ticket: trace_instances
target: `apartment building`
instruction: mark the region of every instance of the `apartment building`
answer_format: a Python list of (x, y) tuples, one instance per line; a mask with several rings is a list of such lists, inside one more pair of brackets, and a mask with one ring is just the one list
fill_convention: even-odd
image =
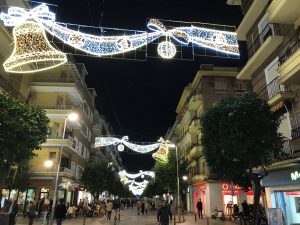
[(179, 160), (187, 159), (189, 170), (189, 180), (190, 185), (182, 196), (186, 204), (187, 211), (195, 211), (195, 205), (200, 197), (204, 206), (204, 214), (210, 216), (214, 208), (217, 207), (226, 211), (226, 207), (232, 199), (232, 188), (235, 188), (234, 195), (234, 203), (247, 197), (245, 193), (241, 191), (239, 187), (234, 187), (227, 181), (216, 180), (211, 174), (204, 157), (201, 144), (200, 120), (200, 116), (210, 108), (216, 102), (227, 96), (234, 96), (251, 90), (251, 85), (249, 81), (239, 80), (236, 79), (238, 72), (236, 68), (228, 67), (215, 67), (212, 65), (201, 65), (192, 83), (185, 87), (176, 109), (177, 117), (172, 129), (168, 133), (167, 138), (177, 145), (178, 148)]
[[(58, 194), (59, 198), (64, 198), (68, 202), (78, 202), (80, 198), (81, 185), (80, 179), (91, 152), (93, 116), (94, 116), (94, 102), (96, 95), (95, 89), (87, 88), (85, 82), (85, 78), (87, 74), (84, 64), (77, 64), (69, 61), (68, 63), (56, 69), (35, 74), (32, 77), (28, 99), (29, 104), (39, 105), (46, 110), (47, 115), (50, 120), (49, 127), (49, 131), (46, 143), (42, 144), (42, 149), (36, 151), (37, 156), (30, 161), (31, 168), (30, 171), (30, 185), (35, 188), (35, 194), (38, 199), (44, 197), (53, 198), (53, 194), (56, 172), (58, 168), (59, 158), (61, 157), (59, 172), (59, 189)], [(78, 121), (70, 121), (66, 118), (72, 113), (78, 114)], [(54, 163), (53, 167), (48, 168), (43, 164), (48, 160), (52, 160)]]
[(259, 96), (270, 104), (271, 108), (281, 119), (281, 124), (279, 131), (286, 137), (286, 141), (281, 159), (276, 162), (268, 169), (269, 175), (264, 178), (262, 183), (265, 188), (267, 213), (272, 213), (274, 208), (278, 208), (283, 215), (286, 224), (300, 224), (300, 162), (299, 158), (300, 154), (300, 100), (299, 96), (300, 86), (300, 35), (299, 31), (300, 19), (300, 1), (294, 0), (242, 0), (240, 5), (244, 14), (244, 17), (237, 30), (237, 34), (239, 41), (244, 41), (247, 45), (248, 60), (245, 65), (239, 73), (237, 78), (251, 80), (253, 89)]

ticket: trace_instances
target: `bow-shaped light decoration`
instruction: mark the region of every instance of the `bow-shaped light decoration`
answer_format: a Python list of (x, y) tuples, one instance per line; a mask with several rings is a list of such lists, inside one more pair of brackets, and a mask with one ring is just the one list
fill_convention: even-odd
[(141, 153), (147, 153), (153, 151), (159, 147), (161, 145), (158, 143), (147, 145), (140, 145), (131, 143), (127, 140), (129, 140), (128, 136), (125, 136), (121, 138), (122, 139), (111, 137), (96, 137), (95, 140), (95, 147), (100, 147), (112, 145), (118, 145), (118, 150), (121, 151), (125, 149), (122, 146), (121, 148), (119, 147), (123, 144), (132, 150)]
[(38, 6), (29, 11), (26, 11), (25, 9), (18, 7), (10, 7), (8, 10), (7, 14), (3, 12), (1, 12), (0, 17), (0, 19), (4, 21), (4, 25), (7, 26), (15, 26), (24, 22), (29, 19), (34, 19), (37, 21), (55, 21), (56, 16), (54, 13), (50, 12), (48, 7), (46, 4), (42, 4)]

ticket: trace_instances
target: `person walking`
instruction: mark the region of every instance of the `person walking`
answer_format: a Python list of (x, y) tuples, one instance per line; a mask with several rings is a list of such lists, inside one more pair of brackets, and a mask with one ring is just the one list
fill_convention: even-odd
[(55, 214), (56, 221), (57, 225), (62, 225), (62, 220), (66, 218), (66, 216), (67, 210), (65, 205), (61, 199), (57, 201), (59, 202), (58, 203), (56, 207), (55, 208), (54, 214)]
[(203, 218), (202, 212), (203, 210), (203, 204), (201, 200), (202, 199), (199, 199), (196, 206), (197, 207), (198, 217), (200, 220), (200, 216), (202, 220)]
[(139, 199), (136, 203), (137, 211), (137, 215), (140, 215), (142, 203)]
[(30, 202), (28, 209), (28, 215), (29, 221), (29, 225), (32, 225), (33, 223), (33, 221), (36, 216), (37, 209), (36, 204), (36, 203), (34, 200)]
[(8, 212), (9, 216), (9, 225), (14, 225), (15, 223), (15, 218), (18, 212), (18, 205), (17, 200), (13, 200), (11, 204)]
[(111, 201), (109, 199), (106, 205), (107, 215), (107, 220), (111, 220), (111, 217), (113, 205)]
[(171, 216), (171, 214), (170, 207), (168, 207), (165, 201), (163, 201), (160, 208), (157, 213), (157, 222), (161, 224), (159, 225), (169, 225), (169, 219)]

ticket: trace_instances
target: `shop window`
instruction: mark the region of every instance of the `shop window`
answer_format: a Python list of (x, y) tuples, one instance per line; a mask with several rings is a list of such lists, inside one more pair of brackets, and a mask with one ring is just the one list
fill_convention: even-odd
[(48, 188), (41, 188), (40, 197), (40, 199), (44, 198), (48, 198), (50, 189)]
[(8, 201), (9, 197), (9, 189), (2, 189), (1, 201), (0, 204), (1, 202), (1, 206), (0, 209), (4, 204), (5, 199), (7, 199)]

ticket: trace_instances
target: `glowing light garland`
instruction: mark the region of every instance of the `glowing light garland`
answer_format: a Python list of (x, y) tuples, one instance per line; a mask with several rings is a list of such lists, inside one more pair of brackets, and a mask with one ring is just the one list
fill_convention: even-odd
[(119, 176), (121, 177), (121, 181), (126, 180), (126, 178), (137, 179), (135, 178), (146, 176), (154, 177), (155, 175), (153, 171), (144, 171), (140, 170), (139, 173), (135, 174), (130, 174), (128, 173), (124, 170), (120, 171), (119, 172)]
[(96, 137), (95, 140), (95, 147), (102, 147), (112, 145), (118, 145), (118, 149), (119, 151), (123, 151), (124, 149), (124, 145), (123, 147), (119, 147), (123, 144), (134, 151), (141, 153), (147, 153), (153, 151), (159, 147), (160, 145), (161, 144), (157, 143), (149, 145), (139, 145), (128, 142), (129, 139), (128, 136), (124, 136), (122, 139), (111, 137)]
[[(176, 46), (169, 40), (171, 39), (181, 44), (186, 45), (192, 43), (198, 46), (208, 48), (228, 54), (239, 56), (239, 51), (236, 33), (209, 29), (194, 26), (188, 27), (178, 27), (168, 30), (158, 19), (151, 19), (147, 25), (152, 32), (136, 31), (137, 34), (116, 36), (99, 36), (88, 34), (70, 29), (69, 30), (65, 24), (55, 22), (55, 14), (49, 11), (48, 6), (44, 3), (28, 11), (18, 7), (10, 7), (7, 14), (2, 12), (1, 12), (0, 16), (6, 26), (22, 26), (23, 23), (29, 20), (33, 20), (39, 23), (45, 30), (65, 43), (88, 54), (99, 56), (111, 55), (123, 53), (137, 49), (150, 43), (162, 36), (166, 36), (166, 40), (158, 45), (158, 54), (165, 58), (173, 58), (176, 54)], [(27, 59), (22, 59), (20, 63), (16, 58), (15, 64), (24, 63), (31, 61), (36, 61), (43, 60), (43, 57), (39, 57), (40, 53), (39, 49), (33, 50), (31, 52), (32, 56)], [(23, 49), (30, 48), (30, 42)], [(53, 61), (57, 60), (58, 56), (53, 56)], [(30, 36), (31, 29), (28, 30)], [(52, 56), (50, 52), (50, 58)]]

